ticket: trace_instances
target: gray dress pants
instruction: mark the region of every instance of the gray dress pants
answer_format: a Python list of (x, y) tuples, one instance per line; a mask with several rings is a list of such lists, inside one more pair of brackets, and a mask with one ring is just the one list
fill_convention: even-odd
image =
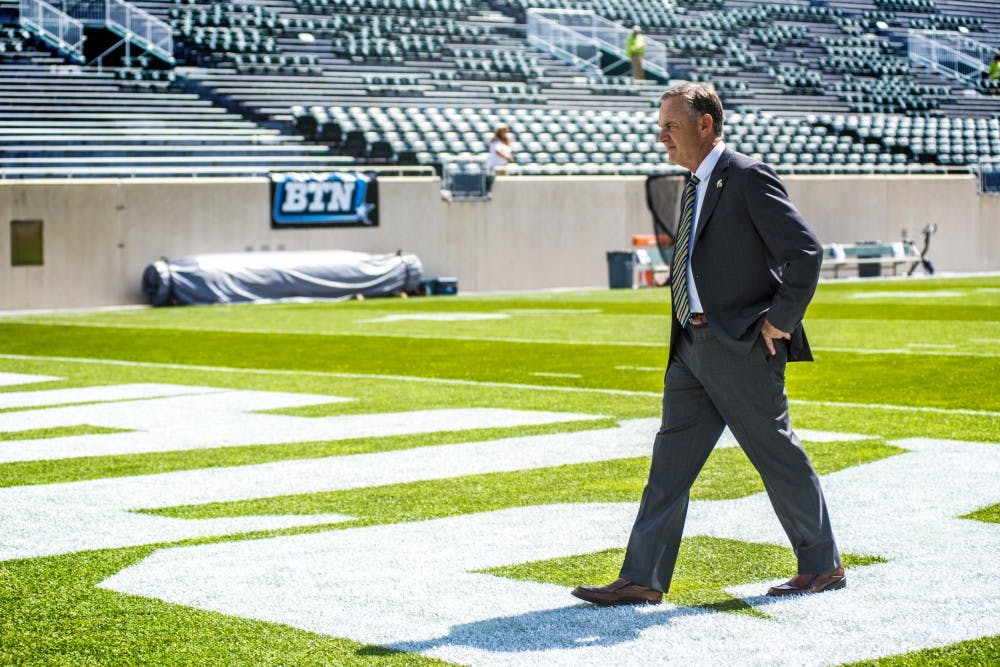
[(759, 337), (749, 355), (738, 355), (722, 345), (708, 326), (688, 326), (680, 337), (666, 373), (661, 427), (655, 439), (649, 476), (629, 541), (620, 577), (666, 592), (670, 586), (688, 508), (690, 488), (727, 424), (761, 477), (772, 505), (794, 549), (800, 574), (828, 573), (841, 565), (819, 479), (790, 424), (784, 378), (788, 341), (774, 340), (777, 354), (772, 357)]

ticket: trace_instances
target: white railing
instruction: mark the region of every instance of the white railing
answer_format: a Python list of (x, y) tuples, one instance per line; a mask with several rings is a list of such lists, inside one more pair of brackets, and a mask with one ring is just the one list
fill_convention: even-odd
[(138, 44), (170, 63), (174, 63), (172, 33), (170, 25), (141, 9), (121, 0), (107, 0), (107, 25), (113, 29), (117, 26), (126, 33), (122, 36), (134, 38)]
[(84, 63), (83, 45), (86, 38), (82, 22), (70, 16), (58, 8), (40, 0), (19, 0), (19, 24), (79, 63)]
[(988, 70), (988, 64), (998, 49), (959, 34), (932, 30), (910, 30), (908, 34), (908, 51), (910, 60), (962, 81), (975, 83), (982, 74)]
[[(632, 31), (619, 24), (596, 15), (590, 10), (556, 10), (532, 8), (527, 12), (528, 40), (532, 45), (580, 68), (601, 72), (601, 51), (607, 52), (628, 62), (624, 50), (625, 40)], [(645, 35), (646, 49), (643, 59), (643, 68), (655, 75), (668, 79), (666, 47)]]
[(89, 26), (105, 27), (115, 32), (125, 40), (127, 48), (132, 43), (170, 63), (174, 64), (172, 33), (170, 25), (145, 11), (123, 0), (83, 0), (69, 1), (63, 0), (60, 4), (65, 12)]

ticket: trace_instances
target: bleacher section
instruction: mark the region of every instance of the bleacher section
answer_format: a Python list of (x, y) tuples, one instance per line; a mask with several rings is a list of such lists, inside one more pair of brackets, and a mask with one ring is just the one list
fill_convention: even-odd
[(263, 173), (269, 169), (316, 168), (342, 163), (433, 164), (453, 155), (480, 154), (495, 123), (510, 124), (519, 161), (514, 173), (654, 173), (667, 168), (655, 131), (655, 99), (663, 84), (583, 71), (528, 44), (524, 19), (528, 7), (589, 10), (627, 26), (641, 24), (648, 37), (667, 45), (671, 77), (714, 82), (727, 107), (726, 141), (785, 170), (825, 173), (900, 172), (968, 168), (982, 158), (1000, 156), (1000, 86), (983, 80), (957, 81), (908, 61), (905, 36), (910, 28), (958, 31), (1000, 48), (1000, 7), (990, 0), (829, 0), (823, 3), (720, 0), (281, 0), (266, 2), (139, 1), (133, 4), (172, 24), (178, 65), (174, 70), (153, 69), (139, 62), (127, 69), (99, 72), (88, 66), (78, 68), (47, 52), (13, 21), (17, 3), (0, 0), (0, 77), (9, 82), (0, 93), (2, 175), (9, 177), (70, 170), (73, 174), (200, 173)]
[[(297, 131), (354, 155), (366, 156), (366, 147), (389, 142), (398, 156), (428, 164), (443, 156), (481, 153), (483, 139), (499, 121), (509, 124), (514, 137), (513, 148), (520, 162), (509, 169), (511, 173), (544, 174), (593, 173), (655, 173), (664, 169), (664, 150), (650, 131), (651, 113), (645, 110), (627, 111), (499, 107), (331, 107), (295, 108)], [(935, 171), (938, 166), (922, 141), (923, 132), (938, 134), (938, 119), (916, 124), (858, 124), (859, 116), (815, 116), (795, 117), (767, 112), (732, 112), (726, 118), (726, 141), (730, 146), (776, 165), (783, 171), (821, 173), (896, 172)], [(961, 160), (1000, 151), (998, 120), (966, 119), (948, 122), (948, 132), (956, 131), (964, 143), (936, 146), (948, 153), (940, 156), (949, 165), (966, 164)], [(353, 147), (347, 147), (350, 136), (355, 137)]]
[(323, 169), (344, 160), (323, 146), (304, 143), (303, 139), (258, 125), (192, 94), (175, 89), (172, 74), (123, 70), (102, 73), (82, 70), (48, 54), (29, 49), (19, 52), (17, 59), (0, 59), (0, 89), (4, 90), (0, 112), (0, 178), (21, 177), (175, 176), (265, 174), (273, 167), (292, 169)]

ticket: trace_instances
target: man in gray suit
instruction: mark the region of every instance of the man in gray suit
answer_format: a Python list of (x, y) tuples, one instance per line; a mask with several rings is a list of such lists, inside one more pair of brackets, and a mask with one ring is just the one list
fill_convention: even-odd
[(688, 82), (667, 91), (660, 99), (659, 136), (671, 161), (693, 172), (683, 196), (681, 220), (676, 234), (671, 282), (673, 315), (663, 401), (662, 424), (654, 442), (650, 472), (618, 580), (602, 587), (577, 587), (571, 594), (598, 605), (658, 603), (669, 588), (682, 535), (692, 485), (727, 424), (762, 478), (773, 507), (790, 540), (798, 562), (798, 574), (787, 582), (769, 589), (768, 596), (813, 593), (845, 587), (846, 581), (819, 480), (790, 423), (784, 377), (786, 362), (812, 360), (801, 321), (818, 282), (822, 253), (820, 244), (791, 202), (780, 179), (768, 165), (729, 149), (722, 143), (723, 107), (712, 85)]

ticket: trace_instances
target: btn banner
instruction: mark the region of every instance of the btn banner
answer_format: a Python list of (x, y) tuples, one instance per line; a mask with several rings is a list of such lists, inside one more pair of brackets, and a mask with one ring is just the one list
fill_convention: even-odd
[(378, 226), (378, 191), (375, 173), (351, 172), (308, 173), (307, 172), (271, 173), (272, 215), (272, 227), (321, 226)]

